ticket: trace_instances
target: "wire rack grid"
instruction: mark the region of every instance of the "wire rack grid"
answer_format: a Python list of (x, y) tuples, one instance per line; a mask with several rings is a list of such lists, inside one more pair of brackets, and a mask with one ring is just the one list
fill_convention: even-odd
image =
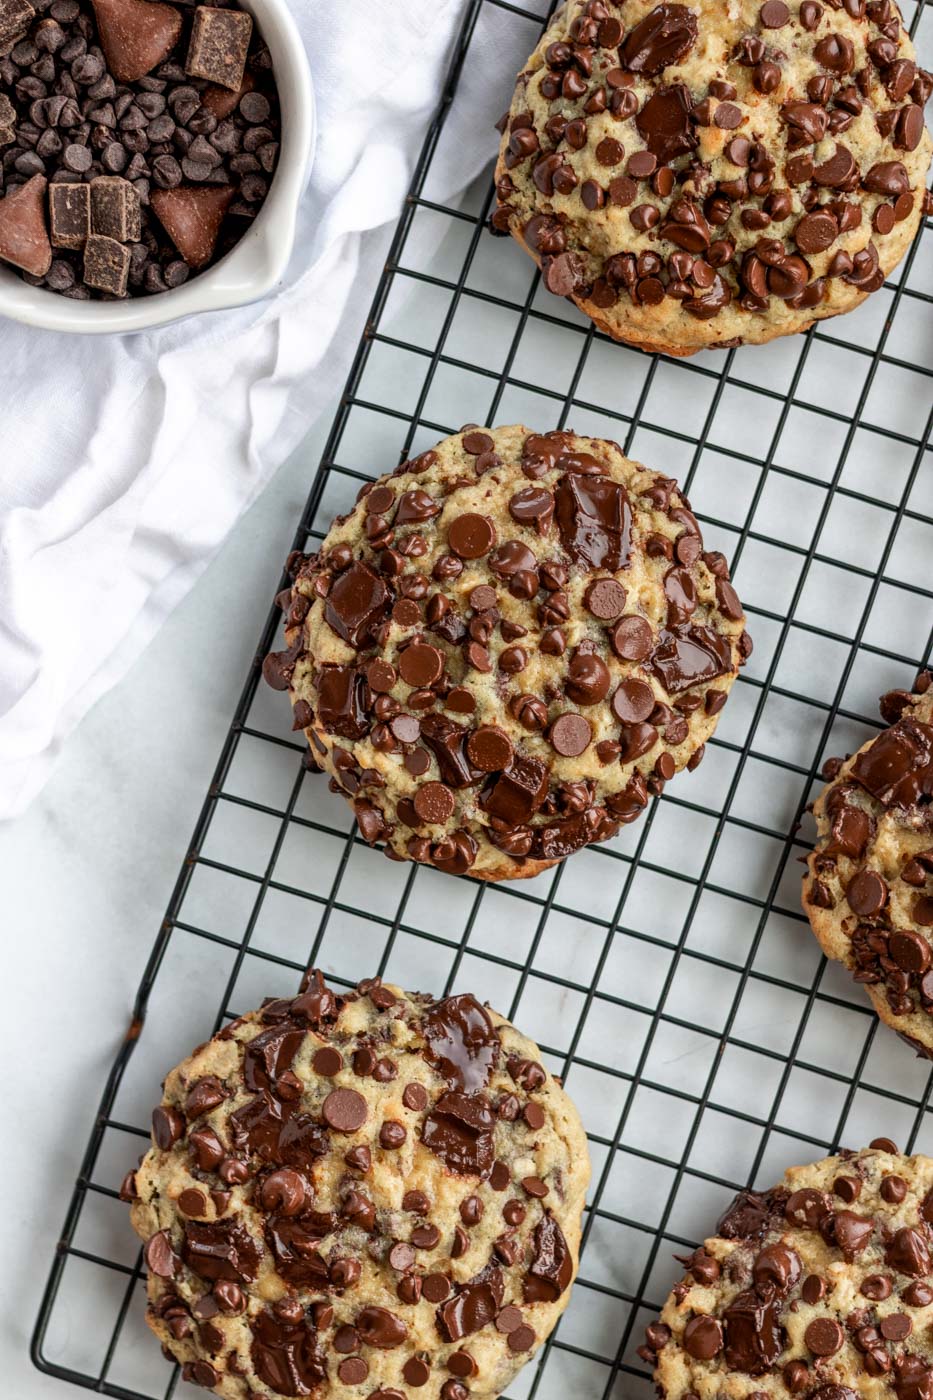
[[(294, 544), (312, 550), (364, 481), (469, 421), (560, 427), (618, 439), (630, 453), (678, 477), (691, 496), (709, 545), (730, 557), (756, 646), (699, 769), (674, 781), (635, 827), (531, 881), (495, 887), (385, 860), (360, 840), (346, 806), (306, 769), (282, 699), (258, 684), (261, 659), (276, 641), (279, 614), (270, 614), (138, 995), (130, 1027), (107, 1081), (61, 1234), (32, 1344), (40, 1369), (103, 1395), (145, 1400), (195, 1393), (161, 1357), (145, 1330), (143, 1264), (116, 1193), (120, 1177), (145, 1146), (160, 1074), (234, 1014), (294, 988), (304, 967), (318, 964), (338, 986), (375, 973), (415, 988), (475, 990), (535, 1036), (584, 1114), (594, 1165), (579, 1282), (560, 1327), (510, 1390), (511, 1400), (641, 1400), (652, 1388), (635, 1348), (679, 1271), (670, 1256), (694, 1248), (735, 1190), (773, 1182), (787, 1166), (885, 1133), (910, 1150), (933, 1149), (930, 1069), (877, 1023), (859, 989), (821, 957), (800, 910), (798, 857), (807, 849), (806, 811), (826, 755), (850, 751), (871, 734), (879, 693), (910, 682), (933, 648), (930, 259), (921, 259), (922, 233), (892, 280), (855, 313), (795, 339), (675, 362), (611, 344), (571, 307), (544, 293), (536, 270), (511, 243), (488, 234), (489, 176), (456, 202), (437, 198), (431, 179), (464, 71), (484, 26), (523, 57), (550, 11), (544, 1), (468, 0), (441, 107), (429, 131), (366, 328)], [(922, 6), (908, 14), (922, 54), (933, 28)], [(146, 1021), (144, 1053), (132, 1055)]]

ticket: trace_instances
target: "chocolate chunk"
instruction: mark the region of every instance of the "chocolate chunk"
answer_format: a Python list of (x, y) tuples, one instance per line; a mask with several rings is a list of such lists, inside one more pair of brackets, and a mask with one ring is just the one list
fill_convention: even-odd
[(424, 1017), (422, 1029), (426, 1044), (424, 1056), (440, 1073), (450, 1088), (470, 1095), (486, 1087), (499, 1058), (500, 1048), (499, 1037), (487, 1012), (470, 994), (464, 994), (447, 998), (434, 1004)]
[[(98, 176), (90, 182), (90, 204), (91, 232), (106, 236), (120, 242), (138, 241), (141, 234), (141, 218), (139, 193), (131, 182), (119, 176)], [(52, 186), (53, 193), (57, 186)]]
[(559, 481), (556, 488), (556, 515), (562, 545), (573, 560), (593, 568), (603, 568), (614, 571), (628, 567), (631, 541), (631, 509), (626, 491), (622, 486), (606, 478), (567, 472)]
[(412, 739), (404, 739), (403, 742), (412, 742), (420, 736), (433, 754), (438, 764), (442, 781), (449, 786), (457, 789), (469, 786), (482, 775), (474, 772), (467, 755), (467, 743), (470, 733), (466, 728), (439, 714), (427, 714), (420, 722)]
[(525, 1303), (554, 1302), (569, 1287), (573, 1276), (573, 1262), (568, 1245), (559, 1224), (548, 1210), (533, 1232), (534, 1253), (532, 1262), (523, 1284), (523, 1295)]
[(115, 297), (122, 297), (126, 295), (130, 263), (129, 249), (114, 239), (92, 233), (86, 241), (84, 251), (84, 284)]
[(697, 16), (691, 8), (677, 4), (660, 4), (647, 14), (627, 35), (620, 49), (620, 57), (623, 68), (647, 77), (660, 73), (666, 66), (680, 62), (695, 44), (698, 31)]
[[(479, 1331), (494, 1322), (501, 1307), (504, 1288), (504, 1283), (501, 1269), (494, 1263), (488, 1263), (483, 1270), (466, 1283), (456, 1286), (455, 1296), (438, 1308), (436, 1315), (437, 1325), (442, 1337), (449, 1342), (456, 1342)], [(475, 1374), (472, 1364), (463, 1374)], [(461, 1373), (459, 1366), (455, 1373)]]
[(251, 1320), (252, 1336), (250, 1355), (257, 1377), (275, 1393), (286, 1396), (314, 1395), (322, 1385), (327, 1383), (327, 1369), (316, 1331), (308, 1318), (293, 1322), (285, 1321), (270, 1309), (265, 1309)]
[(483, 1093), (468, 1094), (452, 1091), (441, 1097), (423, 1125), (422, 1141), (453, 1172), (460, 1175), (474, 1175), (484, 1179), (490, 1175), (494, 1161), (494, 1145), (492, 1133), (497, 1120)]
[(783, 1218), (784, 1200), (776, 1200), (772, 1195), (746, 1191), (739, 1192), (720, 1218), (717, 1227), (717, 1234), (727, 1239), (756, 1239), (763, 1235), (775, 1221)]
[(545, 488), (530, 486), (517, 491), (509, 500), (509, 512), (513, 519), (522, 524), (533, 525), (539, 535), (547, 535), (553, 519), (555, 506), (553, 494)]
[(51, 264), (52, 254), (46, 218), (45, 201), (47, 181), (43, 175), (35, 174), (23, 185), (9, 193), (0, 202), (0, 259), (36, 277), (45, 276)]
[(637, 128), (649, 150), (661, 164), (665, 164), (696, 148), (698, 141), (691, 120), (693, 104), (689, 90), (684, 84), (676, 84), (669, 87), (659, 87), (644, 104), (635, 118)]
[(776, 1299), (762, 1300), (754, 1290), (739, 1293), (723, 1314), (725, 1341), (724, 1351), (725, 1363), (731, 1370), (740, 1371), (752, 1376), (763, 1375), (773, 1367), (784, 1348), (780, 1322), (779, 1304)]
[(188, 266), (196, 270), (204, 267), (213, 256), (223, 219), (237, 192), (232, 186), (212, 186), (206, 187), (180, 186), (172, 189), (155, 189), (150, 193), (150, 206)]
[(7, 55), (14, 46), (26, 33), (36, 13), (34, 7), (26, 0), (0, 0), (0, 57)]
[(53, 246), (75, 249), (82, 247), (91, 231), (90, 214), (90, 186), (85, 183), (68, 183), (62, 182), (49, 185), (50, 240)]
[(285, 1022), (261, 1032), (250, 1042), (245, 1051), (243, 1068), (244, 1080), (248, 1089), (253, 1092), (273, 1088), (284, 1073), (290, 1069), (295, 1055), (303, 1042), (305, 1033), (303, 1029)]
[(259, 1264), (264, 1251), (262, 1245), (254, 1239), (245, 1226), (234, 1221), (207, 1223), (189, 1221), (185, 1223), (184, 1261), (193, 1272), (205, 1279), (231, 1279), (239, 1282), (253, 1283), (258, 1275)]
[(150, 0), (92, 0), (100, 42), (111, 73), (118, 82), (131, 83), (149, 73), (168, 58), (181, 33), (182, 19), (180, 11), (173, 6)]
[(688, 625), (669, 628), (662, 631), (649, 663), (650, 670), (671, 695), (679, 694), (697, 684), (704, 683), (732, 671), (731, 647), (728, 639), (703, 625)]
[(933, 795), (933, 727), (906, 718), (897, 722), (879, 736), (854, 762), (851, 776), (885, 807), (907, 807), (915, 805), (921, 798)]
[(369, 731), (369, 725), (366, 714), (366, 681), (362, 675), (350, 667), (329, 664), (322, 667), (317, 678), (318, 696), (317, 703), (319, 720), (326, 732), (339, 735), (349, 739), (361, 738)]
[(513, 826), (527, 822), (542, 804), (547, 794), (550, 767), (540, 760), (517, 753), (509, 766), (496, 781), (483, 803), (488, 814)]
[(185, 69), (188, 74), (232, 90), (238, 90), (242, 83), (253, 23), (251, 15), (243, 11), (202, 6), (198, 6), (195, 11)]
[(355, 1327), (363, 1344), (382, 1350), (394, 1349), (404, 1342), (408, 1334), (408, 1327), (398, 1316), (387, 1309), (375, 1305), (363, 1309), (355, 1318)]

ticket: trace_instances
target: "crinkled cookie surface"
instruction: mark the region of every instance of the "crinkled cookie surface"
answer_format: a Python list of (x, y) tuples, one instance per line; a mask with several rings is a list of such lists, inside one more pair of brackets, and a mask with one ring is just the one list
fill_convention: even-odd
[(153, 1147), (124, 1184), (134, 1226), (145, 1242), (150, 1325), (188, 1380), (235, 1400), (307, 1395), (314, 1400), (493, 1400), (552, 1330), (566, 1304), (578, 1262), (581, 1218), (589, 1172), (586, 1138), (570, 1098), (541, 1064), (537, 1046), (468, 994), (437, 1000), (369, 980), (349, 994), (336, 994), (313, 972), (296, 998), (274, 1001), (232, 1023), (169, 1074), (153, 1118)]
[(901, 1156), (891, 1142), (879, 1138), (867, 1150), (845, 1153), (787, 1171), (781, 1184), (765, 1193), (741, 1192), (721, 1219), (715, 1236), (684, 1261), (687, 1273), (671, 1293), (658, 1322), (649, 1326), (641, 1355), (653, 1364), (660, 1400), (925, 1400), (933, 1391), (933, 1227), (933, 1160), (924, 1156)]
[(933, 688), (929, 672), (920, 675), (914, 693), (892, 692), (882, 698), (881, 709), (890, 726), (845, 761), (831, 763), (832, 780), (814, 805), (818, 841), (809, 858), (802, 897), (811, 925), (825, 953), (847, 967), (868, 992), (880, 1017), (921, 1053), (933, 1059)]
[(932, 144), (922, 116), (933, 78), (918, 68), (914, 49), (894, 0), (708, 0), (655, 4), (648, 0), (571, 0), (559, 10), (517, 82), (502, 138), (493, 229), (513, 234), (541, 265), (548, 290), (571, 298), (611, 336), (647, 348), (688, 355), (701, 347), (765, 341), (855, 307), (899, 263), (921, 222)]
[(679, 769), (696, 765), (751, 643), (723, 555), (705, 551), (698, 524), (674, 481), (627, 459), (616, 444), (563, 432), (540, 435), (518, 426), (493, 430), (468, 428), (364, 489), (354, 510), (334, 523), (318, 555), (292, 559), (293, 587), (284, 598), (287, 650), (267, 657), (266, 679), (291, 692), (296, 726), (305, 730), (315, 758), (351, 800), (364, 838), (385, 843), (387, 854), (490, 880), (531, 875), (636, 817)]

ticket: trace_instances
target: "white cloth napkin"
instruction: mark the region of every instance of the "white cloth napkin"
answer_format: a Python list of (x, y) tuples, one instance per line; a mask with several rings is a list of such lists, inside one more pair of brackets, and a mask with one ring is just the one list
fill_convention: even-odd
[[(311, 61), (318, 107), (318, 151), (302, 207), (295, 253), (282, 289), (254, 306), (125, 337), (68, 337), (1, 321), (0, 448), (0, 819), (17, 815), (39, 790), (66, 736), (94, 702), (119, 679), (203, 570), (236, 521), (306, 432), (347, 372), (378, 278), (386, 241), (367, 232), (396, 220), (467, 8), (461, 0), (290, 0)], [(432, 167), (431, 197), (451, 198), (475, 178), (496, 148), (493, 124), (509, 101), (513, 77), (533, 36), (487, 5), (476, 30), (443, 146)]]

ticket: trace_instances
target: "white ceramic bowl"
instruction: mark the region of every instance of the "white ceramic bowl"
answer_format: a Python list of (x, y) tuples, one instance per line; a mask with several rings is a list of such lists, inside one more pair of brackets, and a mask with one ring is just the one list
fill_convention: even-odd
[(313, 89), (303, 44), (284, 0), (241, 0), (243, 7), (251, 13), (270, 52), (281, 108), (282, 134), (278, 163), (264, 204), (240, 241), (217, 263), (179, 287), (166, 292), (112, 301), (78, 301), (27, 283), (8, 267), (0, 262), (0, 314), (44, 329), (87, 334), (132, 332), (166, 324), (186, 316), (245, 304), (266, 295), (282, 276), (293, 247), (298, 204), (313, 154), (316, 129)]

